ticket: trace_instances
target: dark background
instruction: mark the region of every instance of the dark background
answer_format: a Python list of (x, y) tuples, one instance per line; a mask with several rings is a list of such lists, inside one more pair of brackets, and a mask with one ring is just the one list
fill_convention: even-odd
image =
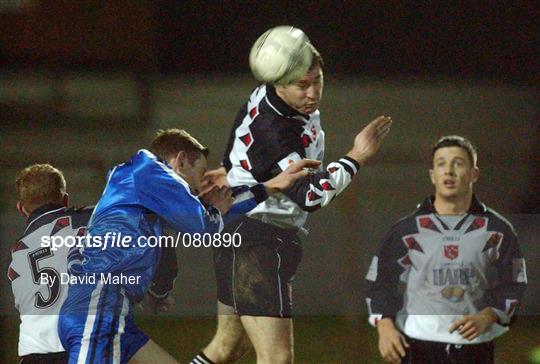
[[(528, 266), (529, 284), (522, 311), (524, 318), (500, 341), (499, 362), (524, 362), (531, 347), (539, 343), (540, 286), (535, 278), (540, 275), (538, 235), (540, 227), (539, 94), (539, 2), (468, 2), (447, 4), (430, 2), (420, 5), (409, 2), (293, 2), (72, 1), (0, 0), (0, 233), (1, 249), (0, 273), (5, 272), (10, 261), (9, 246), (16, 240), (26, 224), (15, 212), (14, 178), (19, 170), (32, 163), (50, 162), (64, 171), (73, 205), (95, 204), (102, 192), (107, 170), (149, 143), (156, 128), (183, 127), (211, 148), (210, 167), (218, 166), (235, 113), (257, 82), (248, 74), (248, 52), (254, 40), (268, 28), (289, 23), (305, 30), (325, 59), (325, 89), (321, 109), (323, 126), (326, 132), (326, 164), (344, 154), (363, 125), (378, 115), (387, 114), (396, 122), (376, 157), (362, 168), (350, 187), (332, 205), (313, 214), (306, 223), (311, 235), (303, 239), (304, 257), (294, 283), (297, 319), (297, 354), (299, 363), (377, 362), (376, 334), (365, 322), (364, 277), (379, 240), (396, 220), (411, 211), (431, 190), (428, 175), (431, 144), (442, 135), (461, 134), (478, 146), (481, 177), (474, 189), (485, 202), (503, 214), (515, 225)], [(175, 290), (177, 305), (173, 316), (159, 320), (140, 314), (142, 327), (184, 363), (212, 337), (215, 288), (210, 252), (204, 249), (180, 249), (180, 271)], [(2, 315), (4, 362), (11, 362), (16, 352), (17, 320), (7, 279), (0, 279), (0, 311)]]
[(466, 2), (402, 2), (398, 1), (326, 2), (253, 2), (218, 1), (200, 2), (178, 1), (120, 1), (101, 3), (90, 1), (20, 1), (24, 4), (18, 9), (5, 6), (0, 18), (0, 61), (3, 66), (20, 67), (35, 66), (89, 68), (117, 68), (186, 73), (246, 73), (247, 53), (254, 39), (271, 26), (290, 24), (302, 28), (326, 57), (327, 68), (335, 73), (385, 76), (392, 75), (407, 75), (423, 77), (430, 75), (475, 78), (492, 78), (530, 83), (538, 81), (538, 26), (539, 5), (538, 1)]

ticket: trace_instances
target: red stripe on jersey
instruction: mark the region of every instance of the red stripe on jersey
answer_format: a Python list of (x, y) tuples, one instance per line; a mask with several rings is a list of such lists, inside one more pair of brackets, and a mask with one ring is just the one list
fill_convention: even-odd
[(63, 217), (57, 220), (50, 234), (50, 235), (54, 235), (59, 231), (64, 228), (70, 225), (70, 218), (66, 216), (67, 217)]
[(326, 191), (335, 190), (335, 189), (329, 182), (325, 182), (321, 184), (321, 187)]
[(415, 239), (414, 237), (407, 237), (406, 236), (405, 241), (409, 250), (416, 250), (423, 253), (423, 251), (419, 244)]
[(250, 116), (253, 120), (257, 114), (257, 107), (255, 107), (251, 109), (249, 113)]
[(501, 234), (497, 232), (493, 232), (487, 241), (482, 251), (483, 252), (492, 248), (494, 248), (498, 245), (502, 238), (502, 234)]
[(240, 163), (241, 167), (247, 171), (250, 171), (251, 169), (251, 168), (248, 161), (246, 160), (240, 160)]
[(12, 282), (17, 278), (20, 276), (13, 268), (9, 267), (7, 276), (10, 281), (11, 282)]
[(252, 136), (248, 133), (244, 135), (239, 137), (240, 140), (247, 146), (249, 146), (251, 144), (252, 140)]
[(11, 248), (11, 253), (13, 253), (20, 250), (26, 249), (30, 248), (22, 241), (17, 241)]
[(306, 148), (310, 145), (312, 141), (311, 139), (308, 135), (304, 134), (301, 138), (301, 142), (304, 148)]
[(419, 220), (420, 226), (423, 228), (429, 229), (440, 233), (439, 229), (437, 227), (431, 219), (432, 218), (426, 217), (420, 217)]

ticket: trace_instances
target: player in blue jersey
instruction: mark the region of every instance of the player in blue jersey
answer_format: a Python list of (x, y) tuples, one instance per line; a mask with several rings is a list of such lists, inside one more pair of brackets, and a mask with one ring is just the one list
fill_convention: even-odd
[(133, 304), (141, 301), (151, 285), (162, 251), (159, 246), (151, 247), (139, 243), (141, 237), (162, 236), (165, 225), (184, 234), (220, 232), (223, 226), (222, 216), (229, 218), (248, 211), (267, 198), (268, 194), (286, 189), (297, 179), (307, 175), (307, 167), (317, 167), (319, 162), (304, 160), (294, 164), (280, 175), (266, 183), (253, 186), (245, 191), (249, 198), (237, 198), (243, 202), (233, 205), (232, 191), (225, 187), (213, 187), (202, 192), (202, 180), (207, 168), (208, 149), (185, 131), (176, 128), (158, 132), (149, 150), (142, 149), (128, 161), (113, 168), (109, 174), (107, 184), (102, 196), (95, 209), (88, 227), (88, 237), (79, 257), (71, 257), (69, 264), (71, 276), (69, 294), (62, 308), (59, 324), (60, 338), (69, 355), (69, 363), (128, 363), (149, 362), (170, 363), (177, 362), (135, 326), (132, 311)]

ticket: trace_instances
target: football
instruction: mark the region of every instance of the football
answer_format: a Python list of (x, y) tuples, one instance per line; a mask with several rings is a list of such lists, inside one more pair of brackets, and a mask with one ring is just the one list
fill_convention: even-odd
[(290, 26), (278, 26), (267, 31), (256, 40), (251, 49), (249, 57), (250, 68), (255, 78), (262, 82), (281, 84), (288, 84), (293, 82), (302, 77), (310, 68), (313, 56), (312, 47), (306, 34), (300, 29)]

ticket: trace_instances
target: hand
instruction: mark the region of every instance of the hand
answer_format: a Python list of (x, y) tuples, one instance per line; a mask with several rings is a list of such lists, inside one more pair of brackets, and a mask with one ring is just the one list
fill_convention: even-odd
[(457, 328), (459, 334), (464, 338), (470, 341), (476, 338), (480, 335), (489, 331), (494, 323), (498, 321), (498, 317), (494, 311), (490, 308), (486, 308), (474, 315), (465, 315), (460, 319), (456, 320), (450, 325), (449, 330), (450, 333), (454, 332)]
[(219, 187), (228, 186), (227, 176), (227, 172), (224, 166), (216, 169), (206, 172), (203, 178), (202, 187), (202, 191), (210, 187), (215, 185)]
[(398, 364), (401, 363), (401, 358), (406, 357), (406, 348), (410, 347), (405, 338), (395, 327), (391, 318), (382, 318), (377, 325), (379, 335), (379, 339), (378, 343), (379, 351), (382, 357), (386, 362)]
[(347, 155), (348, 156), (356, 160), (361, 165), (376, 153), (380, 146), (383, 140), (389, 132), (392, 121), (390, 117), (384, 116), (380, 116), (368, 124), (360, 133), (356, 135), (353, 146)]
[(148, 293), (147, 296), (147, 306), (153, 314), (164, 313), (170, 312), (175, 302), (174, 298), (170, 295), (163, 299), (159, 299)]
[(222, 215), (226, 214), (232, 205), (233, 199), (232, 194), (232, 190), (226, 186), (220, 187), (214, 185), (202, 191), (198, 196), (205, 205), (211, 205), (218, 209)]
[(309, 168), (317, 168), (321, 165), (321, 161), (314, 160), (308, 159), (304, 159), (290, 164), (287, 168), (279, 174), (273, 178), (265, 182), (264, 185), (266, 188), (268, 195), (277, 192), (281, 192), (291, 187), (295, 181), (306, 176), (310, 173)]

